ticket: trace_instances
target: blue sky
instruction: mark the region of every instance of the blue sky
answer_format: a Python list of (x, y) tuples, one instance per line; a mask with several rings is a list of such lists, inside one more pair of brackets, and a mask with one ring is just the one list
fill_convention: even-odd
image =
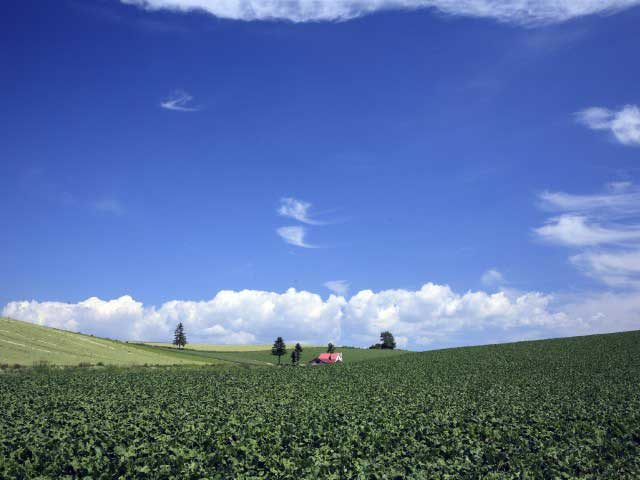
[[(171, 0), (158, 9), (155, 0), (122, 3), (114, 0), (44, 2), (25, 0), (5, 3), (1, 29), (2, 87), (0, 162), (1, 191), (0, 302), (7, 316), (113, 336), (161, 338), (176, 319), (192, 318), (191, 336), (212, 342), (265, 341), (285, 327), (290, 338), (321, 342), (326, 338), (367, 345), (384, 326), (396, 330), (409, 347), (417, 348), (639, 328), (640, 196), (640, 102), (637, 28), (640, 12), (634, 1), (600, 2), (550, 10), (545, 0), (531, 2), (528, 13), (490, 0), (480, 15), (471, 5), (462, 12), (439, 1), (406, 3), (430, 8), (399, 9), (393, 0), (370, 4), (348, 1), (315, 12), (304, 3), (255, 0), (251, 12), (230, 6), (225, 12), (206, 0)], [(245, 291), (236, 309), (210, 305), (219, 291)], [(483, 296), (486, 305), (469, 312), (456, 306), (471, 301), (468, 291)], [(440, 304), (422, 291), (428, 282), (448, 290)], [(197, 310), (166, 313), (162, 308), (175, 299)], [(523, 313), (512, 309), (533, 295), (545, 300)], [(286, 305), (255, 326), (253, 317), (283, 301)], [(356, 315), (353, 298), (370, 290), (373, 295)], [(513, 326), (513, 317), (538, 319)], [(329, 306), (330, 283), (339, 300)], [(103, 302), (90, 307), (83, 303), (93, 296)], [(508, 311), (485, 312), (504, 302)], [(284, 294), (290, 287), (310, 297)]]

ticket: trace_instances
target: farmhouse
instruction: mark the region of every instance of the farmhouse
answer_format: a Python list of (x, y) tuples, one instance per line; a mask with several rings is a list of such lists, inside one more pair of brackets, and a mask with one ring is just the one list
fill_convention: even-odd
[(333, 364), (337, 362), (343, 362), (342, 353), (335, 353), (322, 353), (312, 360), (311, 359), (310, 365), (314, 366), (317, 365), (324, 365)]

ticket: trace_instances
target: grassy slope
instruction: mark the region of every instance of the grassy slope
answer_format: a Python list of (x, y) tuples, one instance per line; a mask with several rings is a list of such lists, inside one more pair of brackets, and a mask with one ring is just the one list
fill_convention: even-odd
[[(271, 345), (264, 344), (252, 345), (222, 345), (198, 343), (188, 343), (185, 348), (187, 350), (210, 351), (219, 352), (234, 352), (257, 351), (265, 351), (271, 349)], [(145, 342), (146, 345), (161, 347), (175, 348), (171, 343), (165, 342)]]
[(172, 350), (155, 348), (147, 346), (110, 340), (69, 332), (5, 318), (0, 318), (0, 363), (28, 365), (43, 361), (57, 365), (76, 365), (81, 362), (123, 365), (162, 364), (160, 365), (185, 364), (225, 363), (220, 360), (210, 357)]

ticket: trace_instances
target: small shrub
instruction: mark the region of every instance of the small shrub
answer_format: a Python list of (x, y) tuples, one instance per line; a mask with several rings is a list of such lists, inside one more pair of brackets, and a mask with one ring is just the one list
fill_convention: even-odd
[(89, 362), (79, 362), (78, 367), (85, 368), (92, 367), (92, 364)]

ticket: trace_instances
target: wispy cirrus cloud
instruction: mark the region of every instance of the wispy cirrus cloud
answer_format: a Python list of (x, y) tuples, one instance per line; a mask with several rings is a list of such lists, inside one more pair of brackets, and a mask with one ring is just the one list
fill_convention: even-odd
[(193, 97), (185, 91), (177, 90), (166, 99), (165, 101), (161, 102), (160, 106), (165, 109), (169, 110), (185, 112), (191, 112), (198, 111), (199, 107), (191, 105)]
[(574, 195), (562, 192), (545, 192), (540, 195), (540, 202), (543, 207), (563, 214), (551, 218), (542, 226), (534, 229), (535, 236), (548, 242), (579, 250), (570, 257), (570, 261), (587, 274), (609, 285), (619, 287), (640, 287), (640, 189), (629, 182), (615, 182), (607, 185), (607, 191), (591, 195)]
[(564, 192), (542, 192), (539, 196), (539, 204), (544, 210), (560, 212), (579, 213), (589, 212), (591, 214), (603, 212), (608, 216), (614, 215), (633, 215), (640, 212), (640, 189), (634, 188), (632, 183), (627, 181), (619, 181), (606, 184), (605, 192), (594, 194), (572, 194)]
[[(311, 203), (291, 197), (284, 197), (280, 199), (280, 204), (276, 211), (278, 215), (292, 219), (308, 225), (318, 226), (327, 224), (314, 218), (310, 215)], [(306, 226), (285, 226), (277, 229), (276, 232), (286, 243), (303, 248), (318, 248), (317, 246), (308, 244), (305, 240), (308, 230)]]
[(208, 0), (120, 0), (124, 3), (134, 5), (151, 10), (166, 9), (180, 11), (200, 10), (220, 18), (249, 21), (264, 20), (284, 20), (300, 23), (305, 22), (344, 21), (385, 10), (406, 10), (431, 9), (446, 15), (494, 19), (501, 22), (523, 25), (533, 25), (557, 23), (592, 14), (607, 14), (640, 5), (640, 0), (466, 0), (462, 1), (442, 0), (330, 0), (326, 1), (310, 0), (228, 0), (224, 1)]
[(632, 225), (628, 226), (624, 225), (620, 225), (607, 228), (600, 225), (598, 223), (590, 222), (588, 217), (577, 215), (563, 215), (552, 219), (545, 225), (534, 230), (542, 238), (553, 243), (570, 246), (592, 246), (606, 244), (621, 244), (634, 243), (640, 240), (640, 227)]
[(612, 251), (610, 250), (587, 251), (570, 257), (570, 261), (577, 267), (584, 271), (589, 275), (597, 278), (609, 285), (619, 287), (640, 287), (640, 249), (637, 245), (636, 248), (632, 249)]
[(276, 230), (277, 234), (287, 243), (298, 247), (307, 248), (317, 248), (316, 246), (306, 243), (305, 239), (307, 231), (305, 227), (299, 226), (284, 226), (286, 227), (281, 227)]
[(609, 131), (618, 142), (624, 145), (631, 146), (640, 146), (640, 108), (636, 105), (627, 105), (618, 110), (612, 110), (600, 107), (591, 107), (576, 113), (576, 117), (578, 122), (593, 130), (600, 130)]
[(309, 211), (312, 205), (308, 202), (290, 197), (285, 197), (280, 200), (280, 204), (276, 212), (281, 216), (288, 217), (309, 225), (323, 225), (324, 222), (311, 218)]

